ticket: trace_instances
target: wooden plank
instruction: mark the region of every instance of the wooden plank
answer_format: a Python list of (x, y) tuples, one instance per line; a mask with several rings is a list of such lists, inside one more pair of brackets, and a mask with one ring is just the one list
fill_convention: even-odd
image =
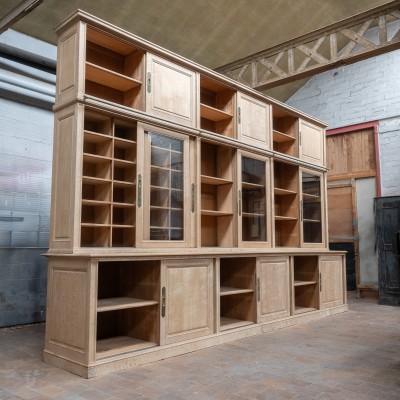
[(212, 107), (205, 104), (200, 104), (200, 109), (201, 117), (216, 122), (233, 118), (232, 114), (221, 110), (217, 108)]
[(273, 141), (276, 142), (280, 143), (285, 142), (292, 142), (296, 140), (296, 138), (294, 137), (278, 131), (274, 129), (273, 134)]
[(125, 309), (132, 308), (149, 306), (158, 304), (158, 302), (154, 301), (124, 297), (119, 297), (116, 298), (99, 299), (97, 303), (97, 312), (103, 312), (107, 311)]
[(274, 187), (274, 192), (275, 196), (283, 196), (296, 195), (297, 193), (297, 192), (290, 190)]
[(126, 352), (132, 352), (152, 347), (157, 346), (157, 343), (142, 340), (125, 336), (120, 336), (99, 340), (97, 341), (96, 346), (96, 359), (107, 357), (114, 355), (119, 354)]
[(125, 92), (141, 85), (141, 82), (137, 80), (102, 67), (88, 62), (86, 62), (86, 79), (93, 82), (100, 84), (104, 86)]
[(251, 293), (255, 291), (252, 289), (247, 289), (235, 288), (223, 286), (221, 287), (220, 288), (220, 296), (234, 295), (238, 294), (249, 293)]
[(226, 179), (214, 177), (213, 176), (201, 175), (201, 183), (206, 184), (218, 186), (221, 185), (232, 184), (233, 182), (234, 181)]
[(220, 322), (220, 331), (225, 331), (223, 330), (238, 328), (253, 324), (254, 324), (254, 322), (235, 319), (231, 318), (221, 317)]
[(201, 211), (201, 215), (206, 216), (213, 216), (217, 217), (224, 216), (231, 216), (234, 214), (231, 212), (218, 211), (212, 210), (206, 210), (202, 209)]

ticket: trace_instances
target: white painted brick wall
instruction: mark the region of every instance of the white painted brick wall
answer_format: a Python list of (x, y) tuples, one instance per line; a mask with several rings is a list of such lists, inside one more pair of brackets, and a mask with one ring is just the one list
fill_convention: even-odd
[(400, 195), (400, 49), (392, 52), (375, 57), (347, 66), (337, 68), (315, 76), (287, 101), (287, 104), (307, 113), (327, 123), (329, 129), (367, 122), (379, 119), (379, 145), (381, 176), (381, 188), (382, 196)]

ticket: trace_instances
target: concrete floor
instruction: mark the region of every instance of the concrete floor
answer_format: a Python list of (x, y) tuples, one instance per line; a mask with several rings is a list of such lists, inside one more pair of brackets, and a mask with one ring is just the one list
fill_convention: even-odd
[(376, 399), (383, 400), (400, 399), (400, 307), (380, 306), (371, 301), (351, 299), (349, 312), (320, 320), (233, 342), (182, 356), (87, 380), (43, 363), (40, 359), (44, 341), (44, 324), (0, 329), (0, 400), (22, 399), (41, 400), (46, 399), (75, 400), (88, 399), (151, 400), (222, 399), (232, 400), (265, 399), (330, 399), (363, 400)]

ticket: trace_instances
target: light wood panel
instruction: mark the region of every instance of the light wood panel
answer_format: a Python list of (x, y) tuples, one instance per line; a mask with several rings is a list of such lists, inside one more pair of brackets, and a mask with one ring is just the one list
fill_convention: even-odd
[(261, 148), (270, 148), (270, 133), (271, 107), (267, 104), (245, 95), (245, 94), (240, 93), (239, 98), (239, 106), (238, 125), (239, 139), (246, 143), (248, 143)]
[(328, 180), (348, 179), (354, 177), (370, 176), (376, 174), (376, 162), (374, 129), (364, 129), (366, 130), (328, 136), (326, 140), (327, 154)]
[(213, 319), (213, 301), (212, 260), (195, 260), (165, 261), (162, 266), (162, 286), (165, 287), (165, 296), (161, 303), (166, 305), (161, 320), (162, 326), (162, 343), (166, 344), (199, 337), (211, 334), (213, 331), (213, 327), (212, 323)]
[(354, 222), (354, 210), (353, 206), (354, 202), (353, 198), (354, 194), (352, 183), (338, 185), (337, 187), (328, 185), (328, 216), (329, 238), (331, 242), (339, 239), (344, 240), (352, 240), (354, 237), (354, 229), (355, 231)]
[(290, 302), (291, 295), (290, 286), (290, 270), (289, 257), (265, 257), (259, 259), (257, 267), (258, 291), (258, 322), (265, 322), (275, 320), (289, 316), (291, 307)]
[(300, 120), (300, 140), (299, 155), (302, 160), (318, 165), (324, 165), (325, 159), (325, 147), (324, 130), (317, 126), (308, 122), (309, 121)]
[(146, 111), (151, 114), (182, 124), (189, 126), (195, 126), (197, 121), (196, 118), (196, 74), (190, 70), (186, 69), (157, 56), (148, 54), (147, 59), (147, 72), (146, 79), (147, 84)]
[(332, 256), (328, 257), (322, 256), (320, 260), (320, 308), (324, 309), (340, 305), (345, 302), (345, 286), (344, 275), (345, 273), (344, 256)]

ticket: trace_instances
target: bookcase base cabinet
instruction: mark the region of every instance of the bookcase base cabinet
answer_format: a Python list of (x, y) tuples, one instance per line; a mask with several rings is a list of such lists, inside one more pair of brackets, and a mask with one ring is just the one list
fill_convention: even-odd
[(347, 311), (344, 254), (324, 251), (319, 253), (237, 255), (215, 254), (210, 257), (200, 255), (165, 257), (161, 259), (122, 257), (49, 256), (47, 322), (44, 355), (45, 362), (87, 378), (183, 354), (254, 335), (264, 333)]

